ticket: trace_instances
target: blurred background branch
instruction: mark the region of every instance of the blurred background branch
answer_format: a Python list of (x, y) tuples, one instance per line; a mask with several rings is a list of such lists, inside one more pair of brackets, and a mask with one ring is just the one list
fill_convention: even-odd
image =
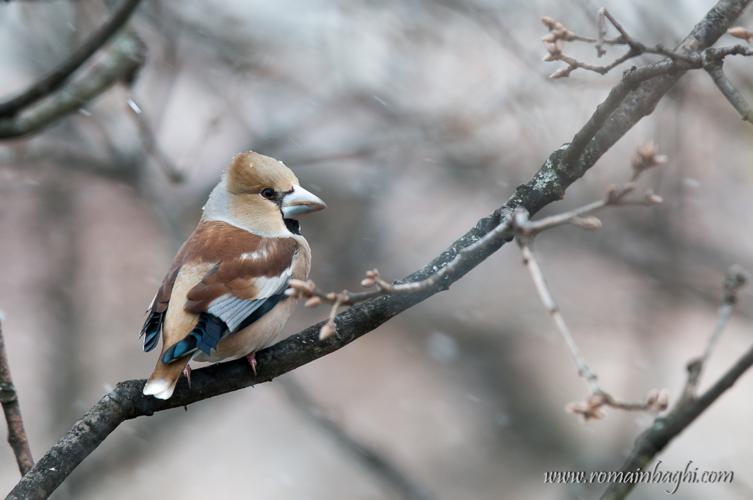
[(0, 139), (14, 138), (36, 132), (64, 116), (81, 109), (91, 100), (118, 82), (127, 82), (133, 79), (135, 73), (144, 62), (145, 54), (145, 47), (135, 35), (127, 34), (122, 36), (114, 42), (111, 50), (107, 51), (106, 58), (77, 80), (68, 84), (65, 88), (44, 98), (9, 118), (0, 118)]
[(0, 117), (12, 117), (20, 112), (26, 107), (57, 90), (65, 83), (72, 74), (104, 45), (126, 22), (141, 0), (124, 0), (109, 21), (91, 35), (86, 42), (53, 70), (44, 77), (36, 81), (24, 91), (12, 98), (0, 103)]
[(2, 326), (3, 317), (0, 313), (0, 398), (7, 426), (7, 440), (15, 456), (19, 471), (23, 475), (31, 469), (34, 464), (21, 412), (17, 393), (12, 378), (4, 341)]

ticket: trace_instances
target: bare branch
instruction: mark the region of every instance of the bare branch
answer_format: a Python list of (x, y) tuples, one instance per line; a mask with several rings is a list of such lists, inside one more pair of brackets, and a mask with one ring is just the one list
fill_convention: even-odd
[(326, 339), (336, 333), (335, 317), (339, 308), (344, 305), (354, 305), (384, 295), (415, 295), (449, 289), (450, 280), (456, 273), (482, 254), (493, 248), (498, 247), (509, 238), (509, 218), (505, 220), (478, 240), (458, 251), (454, 258), (440, 269), (423, 280), (398, 283), (388, 283), (382, 279), (377, 269), (367, 271), (361, 285), (373, 290), (362, 292), (355, 292), (344, 290), (338, 293), (321, 291), (311, 279), (306, 281), (293, 279), (289, 280), (289, 288), (285, 293), (291, 297), (308, 299), (305, 306), (312, 307), (324, 303), (332, 304), (329, 318), (322, 327), (320, 333), (320, 339)]
[(631, 50), (638, 55), (647, 53), (650, 54), (662, 55), (674, 59), (692, 63), (694, 59), (690, 57), (665, 48), (661, 45), (657, 45), (652, 47), (647, 46), (631, 37), (618, 21), (603, 7), (600, 12), (603, 12), (603, 14), (620, 34), (620, 42), (629, 46)]
[[(734, 305), (738, 291), (745, 281), (745, 273), (734, 265), (728, 273), (725, 282), (725, 296), (720, 310), (718, 323), (701, 359), (690, 363), (688, 367), (688, 382), (684, 394), (666, 416), (655, 419), (652, 425), (638, 437), (627, 459), (621, 468), (622, 473), (634, 472), (639, 469), (643, 469), (677, 436), (684, 430), (739, 379), (753, 364), (753, 346), (742, 356), (707, 390), (698, 397), (694, 392), (703, 365), (728, 320), (731, 309), (726, 308), (725, 304)], [(629, 482), (614, 482), (602, 495), (601, 500), (615, 500), (625, 498), (636, 484)]]
[[(550, 75), (552, 79), (567, 77), (577, 69), (583, 69), (603, 75), (630, 59), (646, 54), (660, 55), (667, 58), (666, 62), (672, 63), (665, 71), (672, 71), (678, 68), (689, 69), (699, 69), (708, 65), (708, 61), (720, 62), (729, 55), (753, 55), (753, 51), (739, 45), (717, 49), (710, 48), (703, 50), (692, 49), (684, 51), (682, 46), (677, 50), (667, 49), (661, 45), (648, 46), (630, 36), (623, 27), (606, 9), (601, 8), (597, 18), (597, 39), (576, 35), (561, 23), (545, 16), (542, 21), (551, 32), (542, 39), (548, 52), (543, 61), (560, 61), (567, 64)], [(598, 58), (605, 54), (604, 45), (626, 45), (629, 50), (606, 65), (593, 65), (567, 55), (564, 51), (564, 43), (577, 41), (595, 44)], [(620, 34), (619, 38), (605, 39), (605, 18)], [(729, 31), (733, 36), (746, 39), (748, 31), (741, 28), (735, 28)]]
[[(548, 61), (562, 61), (568, 65), (551, 74), (550, 78), (556, 79), (569, 76), (571, 72), (579, 68), (598, 73), (603, 75), (628, 60), (644, 54), (652, 54), (665, 56), (674, 61), (679, 61), (691, 64), (697, 63), (695, 58), (667, 49), (660, 45), (653, 46), (647, 46), (631, 37), (623, 27), (605, 8), (601, 8), (598, 13), (597, 20), (597, 37), (593, 38), (577, 35), (565, 27), (562, 23), (547, 17), (541, 18), (551, 33), (542, 38), (549, 53), (543, 60)], [(628, 46), (628, 51), (607, 65), (592, 65), (576, 59), (564, 53), (564, 42), (577, 41), (595, 44), (598, 58), (606, 54), (603, 45), (624, 45)], [(605, 39), (606, 33), (605, 20), (608, 20), (619, 33), (619, 37), (610, 40)]]
[[(584, 126), (577, 132), (565, 152), (561, 162), (567, 165), (573, 165), (579, 157), (583, 156), (590, 143), (604, 127), (606, 122), (629, 95), (639, 89), (643, 83), (658, 78), (662, 78), (662, 86), (666, 85), (668, 89), (680, 77), (678, 71), (682, 71), (674, 61), (663, 61), (639, 68), (632, 68), (625, 72), (621, 80), (609, 93), (606, 99), (600, 104)], [(593, 145), (598, 149), (612, 145)], [(651, 106), (647, 111), (653, 111)], [(575, 174), (579, 173), (577, 168)]]
[(641, 206), (651, 206), (661, 203), (663, 199), (649, 190), (642, 199), (626, 199), (626, 196), (634, 191), (636, 185), (629, 183), (619, 188), (614, 186), (610, 187), (605, 198), (572, 210), (550, 216), (539, 220), (531, 221), (518, 214), (515, 225), (516, 234), (522, 235), (528, 238), (551, 228), (566, 224), (573, 224), (588, 230), (600, 228), (600, 221), (595, 217), (586, 217), (602, 208), (610, 206), (626, 206), (630, 205)]
[[(285, 291), (288, 296), (307, 299), (305, 303), (306, 307), (314, 307), (324, 303), (331, 304), (330, 314), (320, 333), (320, 339), (324, 339), (336, 333), (335, 317), (340, 307), (346, 305), (350, 306), (382, 295), (419, 293), (434, 288), (444, 279), (448, 277), (466, 260), (472, 257), (474, 251), (482, 250), (500, 238), (507, 238), (511, 226), (505, 223), (499, 225), (478, 241), (461, 250), (450, 263), (433, 275), (419, 282), (389, 283), (382, 279), (377, 269), (368, 270), (360, 285), (373, 290), (364, 292), (353, 292), (346, 289), (339, 292), (327, 292), (319, 289), (312, 280), (289, 280), (289, 289)], [(587, 229), (597, 229), (600, 225), (600, 221), (594, 217), (583, 217), (601, 207), (619, 205), (654, 205), (662, 202), (661, 198), (649, 191), (642, 199), (630, 200), (625, 197), (635, 189), (631, 182), (622, 188), (610, 187), (605, 198), (574, 210), (535, 221), (521, 220), (521, 209), (516, 210), (512, 218), (515, 233), (524, 235), (529, 238), (542, 231), (562, 224), (571, 223)], [(651, 143), (638, 148), (633, 163), (633, 181), (645, 170), (665, 162), (667, 157), (657, 154), (655, 145)]]
[(33, 84), (27, 89), (18, 95), (0, 104), (0, 117), (12, 117), (20, 112), (27, 106), (60, 88), (73, 73), (108, 41), (126, 22), (141, 0), (124, 0), (120, 6), (109, 20), (88, 38), (82, 46), (50, 73)]
[(50, 95), (10, 118), (0, 119), (0, 139), (14, 138), (35, 132), (49, 125), (61, 117), (78, 110), (85, 104), (118, 82), (129, 80), (143, 63), (144, 59), (145, 46), (135, 35), (125, 34), (114, 42), (105, 59), (98, 65), (92, 68), (78, 80), (70, 83), (64, 89)]
[[(541, 232), (566, 223), (575, 224), (587, 229), (597, 229), (601, 227), (601, 222), (590, 214), (599, 209), (609, 206), (622, 206), (634, 204), (653, 205), (662, 201), (650, 192), (641, 200), (631, 200), (626, 197), (633, 191), (635, 186), (631, 183), (622, 188), (610, 188), (605, 198), (576, 209), (531, 222), (525, 209), (519, 208), (514, 211), (512, 218), (512, 224), (523, 258), (523, 263), (529, 272), (541, 301), (563, 339), (578, 369), (578, 374), (586, 380), (589, 390), (589, 395), (585, 401), (567, 405), (566, 411), (576, 414), (587, 420), (603, 417), (602, 408), (606, 406), (623, 410), (660, 412), (667, 408), (668, 396), (666, 391), (651, 390), (648, 395), (645, 402), (626, 402), (618, 400), (599, 385), (597, 376), (585, 360), (552, 294), (531, 246), (534, 237)], [(641, 157), (640, 168), (636, 168), (636, 160), (633, 161), (633, 181), (645, 170), (662, 162), (658, 161), (655, 146), (637, 148), (637, 157)]]
[[(564, 340), (577, 366), (579, 375), (587, 381), (592, 394), (599, 394), (603, 393), (597, 381), (597, 377), (586, 362), (579, 349), (551, 293), (538, 263), (525, 238), (517, 238), (521, 250), (524, 264), (528, 270), (542, 302)], [(522, 221), (520, 216), (525, 212), (516, 212), (516, 225)]]
[(664, 389), (660, 390), (656, 389), (651, 389), (647, 395), (645, 401), (637, 402), (627, 402), (618, 400), (608, 393), (602, 391), (590, 393), (584, 401), (570, 403), (565, 407), (565, 411), (569, 412), (581, 417), (585, 422), (594, 419), (600, 419), (604, 417), (603, 407), (608, 407), (625, 411), (635, 411), (659, 413), (665, 410), (668, 406), (668, 392)]
[[(597, 378), (583, 357), (556, 303), (530, 246), (533, 237), (543, 231), (565, 224), (574, 224), (587, 229), (597, 229), (602, 226), (598, 218), (589, 215), (597, 210), (609, 206), (641, 205), (649, 206), (661, 203), (661, 198), (649, 191), (642, 199), (631, 199), (627, 196), (634, 191), (635, 186), (632, 182), (621, 188), (610, 187), (605, 198), (576, 209), (531, 222), (525, 209), (519, 207), (511, 214), (511, 228), (515, 234), (523, 255), (523, 261), (530, 273), (541, 300), (563, 338), (578, 368), (578, 373), (588, 382), (591, 396), (583, 403), (569, 405), (568, 410), (581, 415), (587, 419), (601, 416), (600, 407), (605, 406), (626, 410), (641, 410), (660, 411), (666, 408), (667, 400), (666, 392), (650, 394), (645, 402), (635, 403), (621, 402), (602, 389), (597, 382)], [(417, 283), (391, 284), (382, 279), (377, 269), (367, 271), (361, 285), (368, 288), (376, 288), (371, 292), (354, 293), (347, 290), (338, 293), (321, 291), (313, 281), (291, 280), (287, 294), (297, 298), (306, 298), (306, 307), (314, 307), (324, 303), (331, 304), (330, 315), (320, 330), (320, 341), (336, 334), (335, 320), (338, 309), (344, 305), (352, 305), (376, 296), (400, 293), (416, 293), (434, 285), (430, 278)], [(645, 171), (666, 162), (666, 156), (658, 154), (656, 146), (651, 142), (637, 148), (631, 163), (634, 181)], [(508, 230), (508, 225), (502, 225), (465, 250), (485, 245), (487, 239), (497, 231), (504, 232)], [(462, 251), (444, 270), (461, 263), (464, 256)]]
[(747, 275), (743, 269), (736, 265), (732, 265), (728, 271), (723, 282), (724, 296), (718, 311), (718, 320), (706, 346), (702, 355), (688, 363), (687, 368), (688, 375), (685, 387), (682, 393), (682, 399), (687, 399), (695, 397), (702, 372), (719, 338), (726, 327), (732, 315), (734, 308), (737, 303), (739, 290), (745, 285), (748, 280)]
[(745, 98), (729, 80), (723, 70), (723, 63), (719, 61), (707, 65), (705, 69), (711, 77), (717, 87), (724, 96), (739, 114), (743, 121), (753, 124), (753, 109)]
[(597, 53), (597, 57), (601, 57), (607, 53), (603, 46), (605, 42), (606, 30), (606, 21), (605, 23), (606, 15), (605, 17), (606, 9), (601, 7), (597, 15), (597, 38), (595, 42), (595, 48)]
[(2, 324), (2, 319), (0, 315), (0, 401), (4, 412), (8, 430), (8, 442), (14, 453), (19, 470), (22, 476), (32, 469), (34, 464), (20, 409), (18, 398), (12, 379), (3, 337)]

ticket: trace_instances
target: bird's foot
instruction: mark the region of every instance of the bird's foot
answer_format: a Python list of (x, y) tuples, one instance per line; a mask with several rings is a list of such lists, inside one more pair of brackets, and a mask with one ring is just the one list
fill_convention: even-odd
[(190, 365), (187, 364), (183, 370), (182, 374), (186, 377), (189, 388), (190, 390), (191, 386), (191, 373), (192, 369), (191, 369)]
[(247, 354), (246, 359), (250, 366), (255, 376), (257, 375), (257, 361), (255, 357), (255, 352), (254, 352)]

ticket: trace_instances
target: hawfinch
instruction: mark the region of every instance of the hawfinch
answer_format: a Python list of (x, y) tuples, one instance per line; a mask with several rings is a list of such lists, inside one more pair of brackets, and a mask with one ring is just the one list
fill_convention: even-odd
[(291, 312), (294, 300), (285, 295), (289, 278), (307, 279), (310, 268), (310, 247), (300, 231), (296, 217), (327, 207), (321, 199), (301, 187), (294, 173), (280, 161), (252, 152), (245, 152), (235, 156), (220, 182), (211, 192), (198, 225), (180, 249), (149, 308), (142, 331), (144, 352), (152, 350), (162, 336), (162, 350), (154, 370), (143, 389), (143, 394), (162, 399), (170, 398), (182, 373), (190, 376), (189, 360), (216, 362), (246, 357), (255, 371), (254, 353), (286, 338), (283, 328)]

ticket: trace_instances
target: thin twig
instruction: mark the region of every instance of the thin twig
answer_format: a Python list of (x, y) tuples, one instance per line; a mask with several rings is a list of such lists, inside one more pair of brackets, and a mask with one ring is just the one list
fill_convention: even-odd
[(638, 147), (631, 161), (632, 173), (631, 182), (622, 187), (611, 186), (604, 198), (575, 209), (534, 221), (529, 220), (528, 212), (522, 208), (515, 209), (512, 216), (512, 225), (523, 259), (523, 263), (529, 272), (541, 301), (567, 346), (577, 366), (579, 375), (585, 379), (589, 389), (589, 397), (583, 402), (570, 404), (565, 408), (570, 412), (580, 415), (586, 420), (603, 417), (602, 407), (606, 406), (629, 411), (662, 411), (667, 408), (668, 398), (666, 391), (651, 390), (644, 402), (625, 402), (618, 400), (600, 387), (597, 377), (584, 358), (553, 296), (531, 246), (535, 236), (544, 231), (565, 224), (574, 224), (586, 229), (594, 230), (601, 227), (601, 221), (590, 214), (604, 207), (634, 205), (650, 206), (661, 203), (662, 199), (649, 190), (642, 199), (628, 198), (635, 189), (634, 183), (643, 172), (666, 162), (666, 156), (658, 154), (656, 147), (652, 142)]
[[(541, 301), (564, 340), (577, 366), (579, 375), (585, 379), (589, 388), (589, 397), (583, 402), (567, 404), (566, 410), (580, 416), (585, 420), (604, 417), (601, 407), (605, 406), (628, 411), (643, 411), (660, 412), (667, 408), (668, 398), (666, 391), (651, 390), (643, 402), (627, 402), (619, 400), (603, 389), (598, 382), (597, 376), (587, 363), (578, 346), (553, 296), (540, 267), (530, 246), (530, 236), (523, 236), (519, 235), (516, 239), (521, 250), (523, 262), (530, 274)], [(525, 225), (527, 218), (525, 212), (519, 211), (514, 216), (515, 226)]]
[(606, 406), (627, 411), (643, 411), (660, 412), (667, 408), (668, 401), (667, 391), (651, 390), (643, 402), (627, 402), (619, 400), (603, 389), (598, 382), (598, 377), (588, 364), (581, 352), (555, 300), (533, 251), (531, 245), (534, 236), (545, 230), (567, 223), (574, 223), (588, 229), (598, 229), (601, 225), (596, 218), (583, 218), (590, 213), (607, 206), (637, 204), (650, 205), (656, 202), (641, 200), (625, 200), (626, 196), (633, 191), (634, 186), (630, 184), (620, 189), (612, 188), (606, 198), (567, 212), (545, 218), (535, 222), (529, 221), (527, 212), (523, 209), (519, 209), (514, 212), (512, 219), (517, 241), (521, 251), (524, 265), (528, 270), (541, 301), (563, 339), (578, 369), (578, 374), (585, 379), (589, 389), (589, 395), (584, 402), (571, 403), (566, 406), (567, 411), (580, 416), (585, 420), (603, 417), (602, 407)]
[[(732, 309), (725, 307), (725, 303), (731, 306), (736, 303), (738, 290), (745, 284), (746, 272), (734, 265), (728, 272), (725, 281), (725, 295), (719, 313), (719, 319), (702, 357), (688, 364), (688, 380), (681, 397), (667, 415), (655, 419), (651, 426), (638, 436), (634, 445), (620, 471), (626, 474), (643, 469), (677, 436), (692, 423), (723, 394), (749, 369), (753, 366), (753, 345), (715, 382), (702, 394), (696, 396), (695, 391), (704, 364), (729, 319)], [(620, 500), (625, 498), (635, 486), (635, 482), (626, 481), (612, 483), (602, 495), (601, 500)]]
[(2, 318), (0, 314), (0, 401), (4, 412), (8, 430), (8, 442), (14, 453), (19, 470), (22, 476), (26, 474), (35, 465), (32, 456), (22, 417), (17, 394), (12, 379), (5, 346), (2, 328)]
[(665, 48), (659, 44), (653, 47), (647, 46), (631, 37), (625, 29), (607, 9), (602, 8), (601, 11), (619, 33), (621, 42), (628, 45), (632, 51), (638, 54), (642, 54), (647, 53), (666, 56), (672, 59), (693, 63), (694, 59), (690, 57)]
[[(603, 392), (598, 384), (597, 377), (586, 362), (577, 345), (553, 297), (544, 277), (540, 267), (531, 250), (527, 238), (517, 238), (523, 258), (523, 263), (528, 270), (541, 300), (544, 306), (564, 340), (577, 366), (579, 375), (585, 379), (589, 386), (591, 393), (598, 394)], [(516, 225), (521, 217), (517, 217)], [(517, 214), (522, 215), (523, 211)]]
[(0, 104), (0, 117), (13, 117), (29, 105), (60, 88), (73, 73), (108, 41), (126, 22), (141, 0), (124, 0), (123, 2), (110, 19), (88, 38), (83, 45), (72, 54), (56, 68), (46, 76), (40, 79), (18, 95)]
[(321, 329), (320, 339), (326, 339), (337, 332), (336, 315), (339, 308), (346, 305), (351, 306), (384, 295), (407, 295), (414, 294), (419, 295), (438, 290), (447, 290), (449, 286), (449, 281), (466, 261), (475, 256), (479, 255), (500, 244), (509, 238), (510, 219), (506, 218), (481, 238), (469, 245), (459, 250), (452, 260), (425, 279), (418, 281), (411, 281), (390, 283), (382, 279), (377, 269), (367, 271), (361, 285), (372, 290), (361, 292), (355, 292), (344, 290), (338, 293), (322, 291), (311, 279), (306, 281), (293, 279), (289, 280), (289, 289), (285, 292), (289, 296), (308, 299), (306, 304), (309, 308), (324, 303), (332, 304), (328, 320)]
[[(605, 8), (600, 8), (597, 18), (597, 37), (593, 38), (577, 35), (568, 29), (560, 22), (546, 16), (541, 19), (550, 32), (543, 40), (548, 51), (545, 61), (562, 61), (567, 65), (551, 74), (550, 78), (560, 78), (569, 76), (573, 71), (579, 68), (598, 73), (603, 75), (628, 60), (644, 54), (652, 54), (661, 55), (669, 58), (673, 61), (679, 61), (691, 64), (695, 62), (694, 58), (665, 48), (661, 45), (647, 46), (631, 37), (622, 26)], [(565, 54), (563, 48), (564, 42), (577, 41), (595, 44), (598, 58), (605, 54), (604, 45), (627, 45), (629, 50), (609, 64), (601, 65), (593, 65), (579, 60)], [(605, 19), (609, 21), (620, 34), (616, 39), (605, 39), (606, 32)]]
[(549, 229), (566, 224), (573, 224), (586, 229), (599, 229), (601, 225), (599, 219), (589, 216), (600, 209), (611, 206), (650, 206), (662, 203), (662, 198), (649, 189), (642, 198), (632, 199), (626, 199), (626, 196), (634, 191), (635, 185), (631, 182), (621, 187), (611, 186), (608, 190), (606, 197), (574, 209), (537, 220), (532, 221), (519, 215), (517, 224), (515, 228), (517, 234), (524, 234), (527, 238)]
[[(389, 283), (382, 279), (377, 269), (367, 271), (361, 285), (374, 290), (363, 292), (326, 292), (318, 288), (312, 280), (290, 280), (287, 294), (297, 298), (306, 298), (306, 307), (314, 307), (324, 303), (331, 304), (329, 316), (320, 331), (320, 341), (337, 333), (336, 314), (342, 305), (351, 305), (382, 295), (418, 293), (436, 286), (443, 274), (452, 273), (454, 268), (463, 258), (463, 252), (473, 251), (477, 248), (484, 248), (491, 240), (507, 233), (509, 229), (513, 230), (523, 253), (525, 265), (529, 270), (542, 301), (564, 339), (577, 365), (579, 374), (587, 380), (591, 395), (584, 411), (572, 409), (587, 418), (598, 416), (598, 408), (605, 405), (628, 410), (656, 410), (665, 408), (667, 404), (657, 405), (659, 394), (640, 403), (621, 402), (599, 387), (596, 376), (585, 361), (547, 285), (540, 268), (529, 246), (530, 240), (540, 232), (564, 224), (574, 224), (589, 229), (598, 229), (601, 224), (599, 219), (588, 215), (602, 207), (634, 205), (650, 206), (661, 203), (661, 198), (649, 191), (642, 199), (627, 198), (636, 189), (632, 181), (620, 188), (611, 186), (603, 199), (573, 210), (534, 221), (529, 221), (527, 212), (521, 208), (515, 209), (509, 222), (501, 223), (483, 238), (465, 248), (446, 266), (422, 281), (398, 284)], [(643, 171), (666, 162), (666, 156), (658, 154), (655, 144), (649, 143), (638, 148), (631, 163), (633, 171), (632, 180), (636, 180)]]
[(724, 96), (739, 114), (743, 121), (753, 124), (753, 109), (745, 98), (727, 77), (723, 70), (723, 63), (719, 61), (707, 65), (705, 69), (710, 76), (717, 87)]
[[(318, 288), (312, 280), (290, 280), (287, 295), (297, 298), (306, 298), (306, 307), (314, 307), (324, 303), (331, 304), (329, 316), (320, 332), (320, 339), (325, 339), (336, 333), (336, 314), (342, 305), (353, 305), (382, 295), (419, 293), (436, 287), (442, 279), (451, 276), (455, 269), (469, 253), (481, 250), (494, 243), (500, 238), (506, 238), (512, 221), (516, 235), (525, 237), (526, 241), (540, 232), (562, 224), (571, 223), (589, 229), (599, 229), (600, 221), (594, 217), (583, 217), (601, 207), (619, 205), (641, 205), (646, 206), (661, 203), (661, 198), (649, 190), (642, 199), (627, 199), (636, 186), (631, 182), (620, 188), (610, 187), (605, 198), (582, 207), (537, 221), (528, 221), (526, 211), (520, 208), (514, 212), (512, 218), (504, 221), (482, 238), (461, 250), (450, 263), (427, 278), (418, 282), (398, 283), (390, 283), (382, 279), (377, 268), (367, 271), (361, 285), (372, 290), (364, 292), (352, 292), (346, 289), (339, 292), (326, 292)], [(656, 146), (652, 143), (638, 147), (632, 162), (633, 173), (632, 180), (636, 180), (641, 173), (666, 161), (666, 157), (657, 153)], [(572, 338), (564, 327), (563, 334), (567, 340)], [(585, 375), (582, 369), (584, 365), (579, 363), (579, 370)], [(577, 362), (578, 354), (574, 352)], [(574, 346), (574, 342), (567, 343)]]
[(597, 53), (597, 57), (601, 57), (607, 53), (603, 46), (605, 42), (606, 30), (605, 15), (606, 9), (601, 7), (597, 15), (597, 37), (595, 41), (595, 49)]
[[(646, 54), (660, 55), (665, 57), (679, 68), (690, 69), (699, 69), (704, 67), (704, 61), (715, 60), (720, 61), (725, 57), (731, 55), (753, 55), (753, 51), (739, 45), (717, 49), (709, 48), (701, 51), (693, 50), (684, 53), (679, 50), (671, 50), (664, 47), (660, 44), (649, 46), (631, 37), (624, 27), (603, 7), (599, 12), (597, 18), (597, 37), (593, 38), (575, 34), (567, 28), (560, 22), (548, 17), (542, 17), (542, 21), (549, 30), (549, 34), (542, 38), (548, 53), (543, 61), (560, 61), (567, 64), (550, 75), (552, 79), (567, 77), (577, 69), (583, 69), (603, 75), (630, 59)], [(624, 45), (629, 48), (624, 54), (615, 59), (610, 63), (602, 65), (594, 65), (577, 59), (564, 53), (564, 43), (574, 41), (595, 44), (598, 58), (605, 54), (604, 45)], [(611, 39), (605, 39), (605, 20), (609, 20), (610, 24), (618, 31), (619, 37)]]
[(687, 380), (681, 396), (683, 400), (695, 397), (703, 370), (721, 335), (731, 318), (735, 307), (738, 301), (738, 292), (746, 283), (748, 279), (745, 271), (737, 265), (733, 265), (726, 273), (723, 285), (724, 293), (723, 299), (718, 310), (718, 318), (713, 331), (709, 339), (702, 355), (697, 358), (690, 361), (687, 366)]

